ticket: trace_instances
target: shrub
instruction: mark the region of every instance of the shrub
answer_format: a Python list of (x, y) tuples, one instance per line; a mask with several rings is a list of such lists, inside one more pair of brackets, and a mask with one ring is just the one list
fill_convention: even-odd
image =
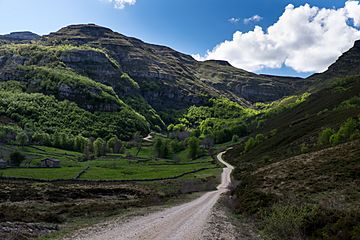
[(360, 139), (360, 131), (358, 130), (357, 130), (350, 136), (350, 140), (353, 140)]
[(309, 152), (309, 148), (307, 144), (305, 143), (303, 143), (300, 145), (300, 149), (301, 153), (305, 153)]
[(266, 138), (265, 137), (263, 134), (257, 134), (255, 138), (256, 145), (257, 144), (259, 144), (263, 142), (263, 140), (264, 142)]
[(360, 106), (360, 97), (356, 96), (353, 97), (343, 102), (336, 108), (334, 109), (337, 110), (347, 110), (345, 109), (355, 108)]
[(330, 141), (331, 145), (335, 146), (339, 144), (345, 140), (345, 137), (344, 136), (339, 134), (340, 133), (336, 133), (334, 134), (330, 137)]
[(254, 138), (252, 137), (251, 137), (246, 141), (244, 151), (247, 152), (248, 152), (256, 146), (256, 142)]
[(233, 135), (232, 140), (232, 142), (236, 143), (239, 142), (240, 139), (238, 135)]
[(265, 216), (264, 220), (264, 224), (262, 232), (265, 238), (273, 240), (284, 239), (302, 239), (303, 234), (302, 229), (305, 219), (313, 210), (313, 209), (306, 207), (300, 207), (285, 205), (275, 204), (271, 209), (271, 211)]
[(345, 139), (348, 139), (355, 130), (357, 126), (357, 123), (355, 119), (350, 118), (341, 126), (338, 132), (338, 134), (342, 135)]
[(13, 166), (17, 166), (17, 167), (21, 165), (21, 163), (25, 160), (25, 156), (21, 153), (17, 151), (10, 153), (10, 164)]
[(327, 128), (325, 129), (321, 132), (320, 133), (318, 139), (318, 145), (323, 146), (327, 145), (331, 142), (330, 141), (331, 136), (336, 132), (331, 128)]

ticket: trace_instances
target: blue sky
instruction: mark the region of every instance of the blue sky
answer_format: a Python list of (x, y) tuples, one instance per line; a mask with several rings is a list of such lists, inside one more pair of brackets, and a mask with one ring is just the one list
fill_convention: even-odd
[[(116, 9), (109, 0), (0, 0), (0, 34), (23, 30), (29, 30), (39, 34), (47, 34), (69, 24), (82, 23), (95, 23), (112, 29), (123, 34), (139, 38), (147, 42), (166, 45), (184, 53), (206, 55), (207, 50), (211, 50), (217, 45), (227, 40), (231, 41), (235, 32), (239, 31), (244, 33), (254, 30), (255, 25), (259, 25), (265, 30), (276, 22), (283, 13), (286, 6), (293, 4), (295, 8), (308, 3), (312, 6), (331, 9), (344, 7), (346, 1), (334, 0), (318, 1), (320, 0), (295, 1), (275, 0), (253, 0), (249, 1), (235, 0), (137, 0), (135, 5), (127, 6), (123, 9)], [(275, 67), (266, 65), (260, 69), (254, 69), (260, 73), (266, 73), (286, 75), (306, 76), (311, 73), (299, 69), (295, 70), (288, 66)], [(261, 16), (262, 20), (257, 22), (251, 21), (245, 24), (244, 19), (249, 18), (255, 15)], [(236, 23), (230, 23), (229, 18), (237, 19)]]

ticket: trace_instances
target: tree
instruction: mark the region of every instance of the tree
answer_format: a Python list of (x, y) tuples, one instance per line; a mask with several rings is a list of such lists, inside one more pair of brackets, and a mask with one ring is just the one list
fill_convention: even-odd
[(134, 133), (132, 140), (132, 141), (134, 145), (134, 146), (138, 148), (138, 150), (136, 154), (136, 156), (138, 155), (141, 150), (142, 146), (142, 138), (139, 132), (135, 132), (137, 133)]
[(117, 136), (113, 136), (115, 137), (110, 138), (107, 143), (108, 148), (110, 151), (111, 149), (113, 153), (120, 153), (121, 147), (121, 141), (119, 140)]
[(204, 138), (201, 142), (201, 144), (205, 149), (209, 149), (208, 150), (214, 146), (214, 142), (213, 138), (209, 137)]
[(172, 132), (174, 128), (174, 124), (170, 124), (167, 128), (168, 131), (171, 132)]
[(36, 144), (40, 144), (40, 145), (44, 144), (44, 134), (39, 132), (35, 132), (32, 137), (32, 142)]
[(19, 152), (17, 151), (10, 153), (10, 163), (12, 166), (16, 166), (16, 167), (20, 166), (23, 161), (25, 160), (25, 156)]
[(94, 144), (93, 144), (96, 139), (93, 137), (89, 137), (88, 140), (89, 151), (93, 153), (94, 153)]
[(59, 133), (57, 132), (55, 132), (52, 137), (52, 142), (53, 146), (58, 147), (62, 146), (61, 145), (61, 137)]
[(59, 146), (57, 147), (62, 148), (66, 148), (67, 142), (67, 135), (64, 133), (60, 133), (59, 136)]
[(161, 155), (162, 148), (163, 142), (162, 144), (162, 139), (160, 138), (156, 138), (155, 144), (154, 145), (154, 149), (157, 157), (161, 157), (162, 153)]
[(74, 150), (74, 145), (75, 139), (73, 135), (69, 135), (65, 138), (66, 142), (65, 140), (65, 144), (64, 148), (68, 150)]
[(105, 143), (106, 144), (104, 140), (101, 138), (97, 138), (93, 143), (93, 147), (95, 156), (98, 157), (105, 155), (104, 152), (104, 144), (106, 147)]
[(17, 134), (16, 139), (17, 143), (22, 146), (26, 145), (27, 143), (28, 145), (29, 139), (28, 135), (24, 132), (19, 132), (21, 133)]
[(183, 150), (184, 150), (183, 142), (179, 141), (175, 139), (173, 139), (170, 143), (171, 150), (175, 153), (179, 152)]
[(155, 151), (156, 152), (156, 156), (160, 158), (164, 158), (169, 157), (170, 153), (171, 155), (172, 150), (171, 148), (172, 142), (168, 140), (162, 140), (161, 138), (157, 138), (154, 145)]
[(198, 155), (200, 151), (199, 142), (199, 140), (198, 139), (194, 137), (190, 137), (187, 142), (188, 144), (189, 156), (193, 159), (195, 159)]
[(77, 150), (81, 152), (84, 151), (85, 146), (88, 144), (88, 139), (87, 139), (80, 134), (76, 136), (74, 140), (74, 150)]
[(84, 153), (84, 158), (85, 160), (89, 160), (93, 159), (93, 155), (91, 151), (92, 147), (92, 142), (88, 141), (87, 140), (84, 146), (83, 155)]

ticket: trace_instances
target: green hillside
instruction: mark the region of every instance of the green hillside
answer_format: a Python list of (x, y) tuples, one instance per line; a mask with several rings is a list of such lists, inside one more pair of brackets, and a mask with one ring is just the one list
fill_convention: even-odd
[(248, 126), (248, 130), (252, 134), (240, 144), (236, 146), (226, 154), (226, 159), (236, 166), (234, 177), (240, 183), (233, 189), (235, 212), (255, 217), (258, 221), (262, 235), (270, 239), (288, 239), (299, 238), (303, 236), (307, 239), (356, 239), (358, 235), (360, 214), (359, 207), (359, 186), (360, 154), (358, 145), (360, 136), (360, 103), (359, 99), (360, 87), (360, 76), (332, 79), (329, 87), (314, 92), (299, 104), (269, 115), (260, 115)]
[(66, 134), (71, 137), (81, 134), (87, 137), (106, 137), (111, 135), (115, 135), (124, 140), (129, 140), (135, 132), (140, 132), (145, 135), (148, 131), (148, 125), (144, 117), (140, 115), (117, 99), (114, 99), (123, 107), (115, 112), (91, 112), (79, 107), (77, 104), (68, 100), (58, 100), (53, 96), (47, 96), (41, 93), (28, 93), (24, 91), (25, 87), (20, 83), (16, 81), (9, 81), (0, 84), (0, 93), (1, 99), (0, 103), (1, 123), (0, 128), (5, 129), (11, 127), (18, 130), (13, 134), (5, 134), (5, 130), (3, 131), (2, 140), (11, 142), (15, 140), (16, 134), (24, 130), (30, 137), (35, 132), (47, 133), (51, 135), (56, 134)]

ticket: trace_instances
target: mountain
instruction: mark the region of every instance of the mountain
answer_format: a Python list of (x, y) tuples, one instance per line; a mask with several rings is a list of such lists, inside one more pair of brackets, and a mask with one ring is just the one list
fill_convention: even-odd
[(31, 42), (16, 42), (12, 44), (3, 43), (0, 47), (0, 81), (17, 80), (25, 84), (27, 92), (39, 92), (46, 95), (53, 95), (59, 100), (68, 100), (74, 102), (84, 109), (91, 112), (97, 111), (104, 112), (118, 111), (120, 107), (103, 97), (105, 92), (94, 88), (95, 84), (101, 88), (110, 87), (115, 92), (110, 94), (121, 100), (128, 106), (144, 116), (149, 123), (151, 128), (159, 130), (165, 126), (163, 121), (170, 122), (174, 120), (177, 115), (192, 105), (207, 105), (210, 98), (226, 97), (247, 106), (259, 101), (272, 101), (299, 91), (307, 87), (309, 81), (302, 79), (259, 75), (238, 69), (223, 61), (211, 61), (199, 62), (189, 56), (166, 47), (145, 43), (140, 40), (122, 35), (109, 29), (91, 24), (86, 25), (73, 25), (65, 27), (54, 33), (40, 37), (28, 32), (8, 34), (3, 39), (32, 40)]
[(41, 37), (40, 36), (34, 33), (27, 31), (23, 31), (25, 32), (12, 32), (12, 33), (0, 36), (0, 40), (3, 39), (1, 40), (18, 41), (26, 41), (37, 40)]
[[(66, 27), (41, 39), (42, 44), (49, 45), (70, 44), (79, 46), (86, 45), (96, 48), (102, 48), (118, 63), (120, 71), (128, 73), (139, 85), (141, 94), (156, 110), (164, 111), (168, 108), (182, 109), (194, 104), (204, 104), (208, 98), (213, 97), (225, 96), (238, 101), (269, 101), (278, 99), (286, 95), (290, 95), (304, 87), (305, 81), (301, 79), (272, 77), (254, 74), (232, 67), (229, 63), (224, 64), (217, 61), (203, 62), (198, 62), (188, 55), (182, 54), (167, 47), (144, 43), (140, 40), (116, 33), (109, 29), (89, 24), (91, 25), (75, 25)], [(117, 81), (116, 74), (108, 69), (106, 78), (93, 72), (84, 72), (84, 69), (74, 69), (100, 82), (112, 85)], [(66, 65), (74, 67), (72, 60), (67, 58)]]
[[(0, 81), (16, 81), (20, 83), (22, 91), (27, 94), (39, 93), (45, 96), (54, 96), (56, 101), (69, 101), (76, 104), (80, 108), (92, 114), (101, 113), (131, 111), (134, 120), (139, 118), (134, 115), (143, 116), (151, 129), (160, 130), (165, 128), (165, 122), (171, 122), (189, 107), (193, 105), (209, 105), (209, 99), (224, 97), (232, 100), (244, 106), (250, 106), (255, 102), (272, 101), (299, 92), (308, 87), (309, 81), (300, 78), (280, 77), (254, 74), (231, 66), (228, 62), (220, 61), (212, 61), (198, 62), (190, 56), (176, 51), (168, 47), (145, 43), (140, 40), (117, 33), (109, 29), (92, 24), (86, 25), (73, 25), (65, 27), (54, 33), (41, 37), (29, 32), (21, 32), (13, 33), (0, 37), (4, 40), (0, 45)], [(143, 122), (138, 130), (130, 120), (124, 124), (129, 129), (128, 133), (120, 132), (123, 137), (128, 138), (136, 131), (146, 134)], [(114, 132), (107, 130), (100, 131), (102, 136)], [(16, 123), (20, 119), (13, 119), (14, 114), (7, 117)], [(71, 134), (77, 134), (82, 131), (73, 129)], [(26, 127), (22, 122), (21, 127)]]

